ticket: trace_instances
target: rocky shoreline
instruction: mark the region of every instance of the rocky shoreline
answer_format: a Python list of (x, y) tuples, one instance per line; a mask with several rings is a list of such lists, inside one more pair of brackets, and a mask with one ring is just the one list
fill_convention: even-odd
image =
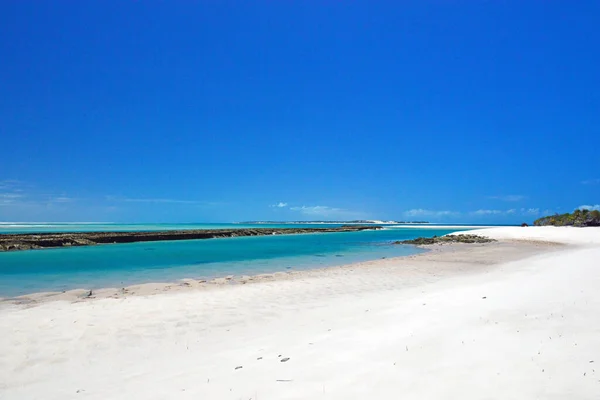
[(460, 243), (487, 243), (496, 241), (496, 240), (481, 236), (470, 234), (460, 234), (456, 235), (448, 235), (439, 237), (435, 236), (431, 238), (421, 237), (414, 239), (393, 242), (396, 244), (427, 245), (439, 244)]
[(341, 232), (353, 232), (367, 230), (377, 230), (382, 228), (377, 226), (360, 226), (350, 226), (319, 228), (268, 228), (234, 229), (192, 230), (127, 232), (82, 232), (48, 233), (6, 234), (0, 235), (0, 252), (78, 246), (87, 246), (100, 244), (146, 242), (174, 240), (185, 240), (251, 236), (260, 236), (286, 234), (324, 233)]

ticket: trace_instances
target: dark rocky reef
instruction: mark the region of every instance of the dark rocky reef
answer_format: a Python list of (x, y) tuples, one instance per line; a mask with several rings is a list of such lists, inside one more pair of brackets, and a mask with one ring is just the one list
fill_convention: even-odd
[(487, 243), (496, 241), (496, 240), (481, 236), (469, 234), (461, 234), (457, 235), (452, 235), (437, 237), (439, 236), (434, 236), (430, 238), (420, 237), (415, 239), (393, 242), (396, 244), (427, 245), (439, 244), (458, 243)]
[(600, 211), (596, 210), (579, 209), (572, 212), (574, 213), (559, 214), (543, 217), (534, 221), (534, 226), (563, 226), (586, 227), (600, 226)]
[(187, 230), (132, 232), (85, 232), (51, 233), (5, 234), (0, 234), (0, 251), (11, 251), (37, 249), (117, 243), (125, 243), (158, 241), (204, 239), (247, 236), (259, 236), (285, 234), (323, 233), (336, 232), (352, 232), (366, 230), (376, 230), (381, 228), (377, 226), (370, 226), (350, 225), (339, 227), (311, 228), (267, 228), (235, 229)]

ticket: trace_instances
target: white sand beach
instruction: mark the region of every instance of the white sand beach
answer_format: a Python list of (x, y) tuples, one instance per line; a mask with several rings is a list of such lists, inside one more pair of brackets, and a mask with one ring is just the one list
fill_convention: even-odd
[(129, 399), (429, 399), (600, 399), (600, 228), (483, 228), (470, 232), (498, 239), (495, 243), (434, 246), (430, 252), (419, 255), (258, 279), (252, 284), (182, 285), (165, 292), (155, 286), (133, 287), (120, 296), (110, 291), (91, 299), (71, 295), (33, 298), (23, 304), (0, 304), (0, 399)]

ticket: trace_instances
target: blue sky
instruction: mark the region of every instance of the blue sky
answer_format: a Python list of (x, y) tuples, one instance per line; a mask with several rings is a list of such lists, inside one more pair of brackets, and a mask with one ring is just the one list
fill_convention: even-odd
[(600, 31), (597, 26), (600, 9), (599, 1), (424, 1), (393, 2), (271, 1), (244, 2), (74, 1), (46, 2), (0, 1), (0, 221), (222, 222), (245, 220), (397, 219), (489, 223), (530, 221), (546, 212), (566, 212), (582, 205), (600, 205)]

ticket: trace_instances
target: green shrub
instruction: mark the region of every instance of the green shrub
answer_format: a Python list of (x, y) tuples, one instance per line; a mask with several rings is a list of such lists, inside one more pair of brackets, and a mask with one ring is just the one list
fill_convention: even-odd
[(596, 210), (578, 209), (573, 212), (574, 213), (557, 214), (540, 218), (533, 222), (535, 226), (574, 226), (578, 227), (593, 226), (600, 226), (600, 211)]

